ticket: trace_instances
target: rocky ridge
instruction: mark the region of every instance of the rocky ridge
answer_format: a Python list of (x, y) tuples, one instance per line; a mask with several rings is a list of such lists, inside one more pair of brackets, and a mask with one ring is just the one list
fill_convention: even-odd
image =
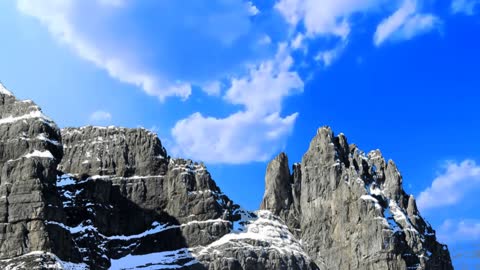
[(97, 127), (68, 128), (60, 130), (32, 101), (19, 101), (2, 86), (0, 90), (0, 166), (0, 214), (3, 218), (0, 233), (0, 269), (7, 269), (226, 269), (299, 269), (446, 269), (451, 269), (448, 249), (436, 242), (433, 229), (420, 217), (413, 198), (407, 195), (401, 187), (401, 178), (395, 166), (378, 157), (379, 151), (366, 155), (347, 143), (343, 135), (337, 137), (327, 128), (320, 129), (300, 164), (295, 164), (290, 174), (287, 155), (281, 154), (267, 166), (265, 196), (260, 211), (250, 213), (231, 201), (217, 186), (204, 164), (170, 157), (155, 133), (141, 128)]
[(348, 144), (346, 137), (342, 134), (335, 136), (328, 126), (319, 129), (301, 163), (293, 165), (293, 173), (290, 173), (287, 156), (282, 153), (268, 164), (266, 176), (266, 189), (261, 209), (269, 210), (285, 220), (303, 242), (305, 250), (319, 266), (329, 269), (453, 269), (447, 247), (437, 242), (434, 229), (420, 216), (413, 196), (406, 194), (402, 187), (402, 177), (393, 160), (386, 161), (378, 149), (366, 154), (353, 144)]

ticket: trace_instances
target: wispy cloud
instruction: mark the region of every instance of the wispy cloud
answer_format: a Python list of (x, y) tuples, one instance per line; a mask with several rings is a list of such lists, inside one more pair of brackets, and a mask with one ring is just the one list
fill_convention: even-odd
[(112, 118), (112, 117), (111, 113), (106, 111), (100, 110), (99, 110), (92, 113), (89, 118), (90, 121), (95, 123), (100, 122), (106, 122), (111, 120)]
[(478, 8), (480, 7), (480, 0), (453, 0), (451, 4), (451, 12), (454, 14), (464, 14), (470, 16), (471, 16), (478, 12)]
[(475, 189), (480, 189), (480, 167), (472, 160), (466, 160), (458, 164), (450, 162), (447, 166), (445, 171), (434, 179), (430, 187), (420, 193), (417, 201), (418, 205), (421, 210), (426, 210), (443, 206), (454, 205), (462, 201), (465, 197), (467, 193)]
[(374, 42), (376, 46), (378, 46), (389, 40), (396, 41), (413, 39), (411, 38), (428, 32), (438, 28), (441, 26), (441, 21), (438, 17), (431, 14), (418, 13), (418, 6), (416, 0), (405, 0), (402, 6), (397, 11), (387, 18), (382, 21), (377, 27), (374, 37)]
[(325, 38), (329, 39), (333, 37), (340, 41), (332, 47), (316, 52), (317, 59), (327, 66), (332, 63), (332, 60), (340, 55), (346, 45), (355, 26), (354, 16), (359, 15), (382, 14), (386, 11), (390, 10), (395, 11), (391, 15), (382, 20), (379, 24), (373, 38), (375, 46), (379, 46), (388, 40), (398, 41), (403, 40), (408, 40), (414, 37), (433, 30), (441, 26), (441, 21), (437, 16), (427, 13), (421, 13), (416, 0), (387, 1), (383, 0), (328, 0), (324, 1), (320, 4), (315, 0), (279, 0), (275, 7), (285, 18), (292, 28), (298, 31), (304, 31), (304, 33), (297, 34), (293, 40), (294, 48), (300, 48), (301, 42), (306, 39)]
[(188, 5), (175, 1), (128, 1), (116, 0), (88, 1), (72, 0), (68, 1), (48, 0), (43, 1), (27, 0), (18, 0), (17, 5), (21, 12), (37, 19), (48, 28), (50, 32), (56, 39), (70, 48), (79, 56), (104, 70), (112, 77), (122, 82), (138, 86), (149, 95), (156, 96), (162, 101), (171, 96), (175, 96), (185, 99), (191, 95), (193, 85), (200, 86), (238, 69), (242, 62), (259, 57), (262, 48), (253, 46), (260, 43), (261, 32), (251, 26), (250, 17), (259, 12), (251, 3), (247, 4), (241, 0), (227, 1), (213, 1), (207, 5), (196, 2)]
[(304, 27), (307, 37), (313, 37), (323, 35), (337, 36), (343, 39), (347, 38), (351, 31), (351, 24), (350, 20), (353, 15), (360, 13), (371, 11), (386, 3), (384, 0), (376, 0), (372, 1), (366, 0), (324, 0), (321, 4), (316, 0), (279, 0), (275, 6), (290, 24), (294, 27), (300, 24)]
[(451, 244), (462, 242), (469, 242), (476, 241), (480, 240), (480, 220), (455, 220), (449, 219), (444, 221), (442, 225), (437, 229), (437, 235), (440, 241)]

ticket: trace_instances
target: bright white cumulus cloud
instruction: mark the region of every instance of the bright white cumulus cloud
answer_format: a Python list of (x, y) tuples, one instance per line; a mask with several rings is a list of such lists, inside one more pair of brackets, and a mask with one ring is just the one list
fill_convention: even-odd
[(472, 160), (466, 160), (460, 163), (449, 163), (444, 172), (435, 178), (430, 186), (419, 194), (417, 202), (420, 209), (423, 210), (427, 210), (444, 206), (454, 205), (464, 200), (468, 193), (475, 189), (480, 190), (480, 166), (476, 164), (476, 162)]
[(232, 79), (231, 85), (223, 98), (229, 103), (243, 106), (243, 110), (237, 112), (225, 118), (206, 117), (200, 113), (196, 113), (187, 118), (177, 122), (172, 131), (172, 135), (179, 146), (174, 150), (178, 154), (184, 154), (194, 156), (205, 161), (215, 163), (219, 161), (229, 163), (244, 163), (250, 161), (265, 161), (282, 148), (287, 137), (292, 131), (297, 116), (297, 112), (284, 117), (280, 115), (282, 101), (288, 96), (303, 91), (303, 82), (297, 72), (291, 71), (293, 60), (286, 44), (280, 44), (276, 55), (273, 59), (265, 61), (251, 68), (249, 73), (242, 77)]

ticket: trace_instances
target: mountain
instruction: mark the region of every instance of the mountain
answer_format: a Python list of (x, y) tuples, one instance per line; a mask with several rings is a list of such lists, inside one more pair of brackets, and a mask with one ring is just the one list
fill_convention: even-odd
[(420, 216), (414, 197), (405, 193), (402, 187), (402, 177), (393, 160), (386, 161), (378, 149), (366, 154), (354, 144), (347, 144), (347, 138), (342, 134), (335, 136), (330, 128), (324, 127), (318, 130), (300, 164), (296, 163), (291, 174), (288, 165), (288, 157), (282, 153), (268, 164), (266, 178), (266, 189), (261, 209), (269, 210), (274, 214), (285, 220), (297, 238), (301, 240), (305, 250), (321, 268), (330, 269), (452, 269), (451, 261), (447, 246), (437, 243), (434, 229)]
[(401, 177), (393, 162), (386, 162), (377, 150), (367, 155), (348, 143), (343, 135), (335, 137), (329, 128), (319, 129), (300, 165), (296, 163), (290, 173), (287, 156), (282, 153), (267, 166), (265, 195), (260, 210), (253, 212), (245, 210), (222, 193), (204, 164), (170, 157), (156, 134), (142, 128), (98, 127), (65, 128), (61, 129), (32, 102), (18, 100), (2, 86), (0, 90), (0, 201), (0, 269), (210, 269), (252, 270), (285, 269), (452, 269), (448, 248), (436, 241), (434, 230), (419, 214), (412, 196), (406, 195), (401, 186)]

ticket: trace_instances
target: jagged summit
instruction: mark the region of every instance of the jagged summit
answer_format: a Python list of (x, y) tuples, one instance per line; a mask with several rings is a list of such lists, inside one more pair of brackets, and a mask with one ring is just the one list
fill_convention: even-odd
[(248, 270), (385, 269), (452, 269), (447, 247), (436, 242), (435, 233), (419, 214), (413, 197), (403, 191), (401, 177), (394, 163), (385, 161), (378, 150), (365, 154), (354, 145), (349, 145), (344, 135), (335, 136), (329, 127), (319, 129), (301, 163), (295, 163), (291, 173), (286, 153), (281, 153), (267, 166), (265, 195), (259, 212), (247, 212), (223, 194), (204, 165), (190, 160), (171, 158), (156, 134), (142, 128), (97, 127), (93, 126), (60, 129), (31, 101), (19, 101), (7, 90), (0, 89), (0, 238), (0, 269), (39, 269), (169, 269)]
[(292, 174), (288, 167), (288, 158), (282, 153), (269, 163), (265, 179), (266, 189), (261, 209), (269, 210), (283, 218), (293, 228), (298, 228), (297, 234), (302, 240), (309, 255), (320, 265), (324, 265), (328, 269), (453, 269), (447, 247), (436, 241), (435, 232), (427, 222), (420, 216), (413, 196), (406, 194), (402, 187), (402, 177), (393, 160), (386, 161), (378, 149), (366, 154), (353, 144), (348, 144), (347, 139), (342, 133), (336, 137), (330, 127), (323, 127), (318, 130), (300, 164), (294, 165)]

